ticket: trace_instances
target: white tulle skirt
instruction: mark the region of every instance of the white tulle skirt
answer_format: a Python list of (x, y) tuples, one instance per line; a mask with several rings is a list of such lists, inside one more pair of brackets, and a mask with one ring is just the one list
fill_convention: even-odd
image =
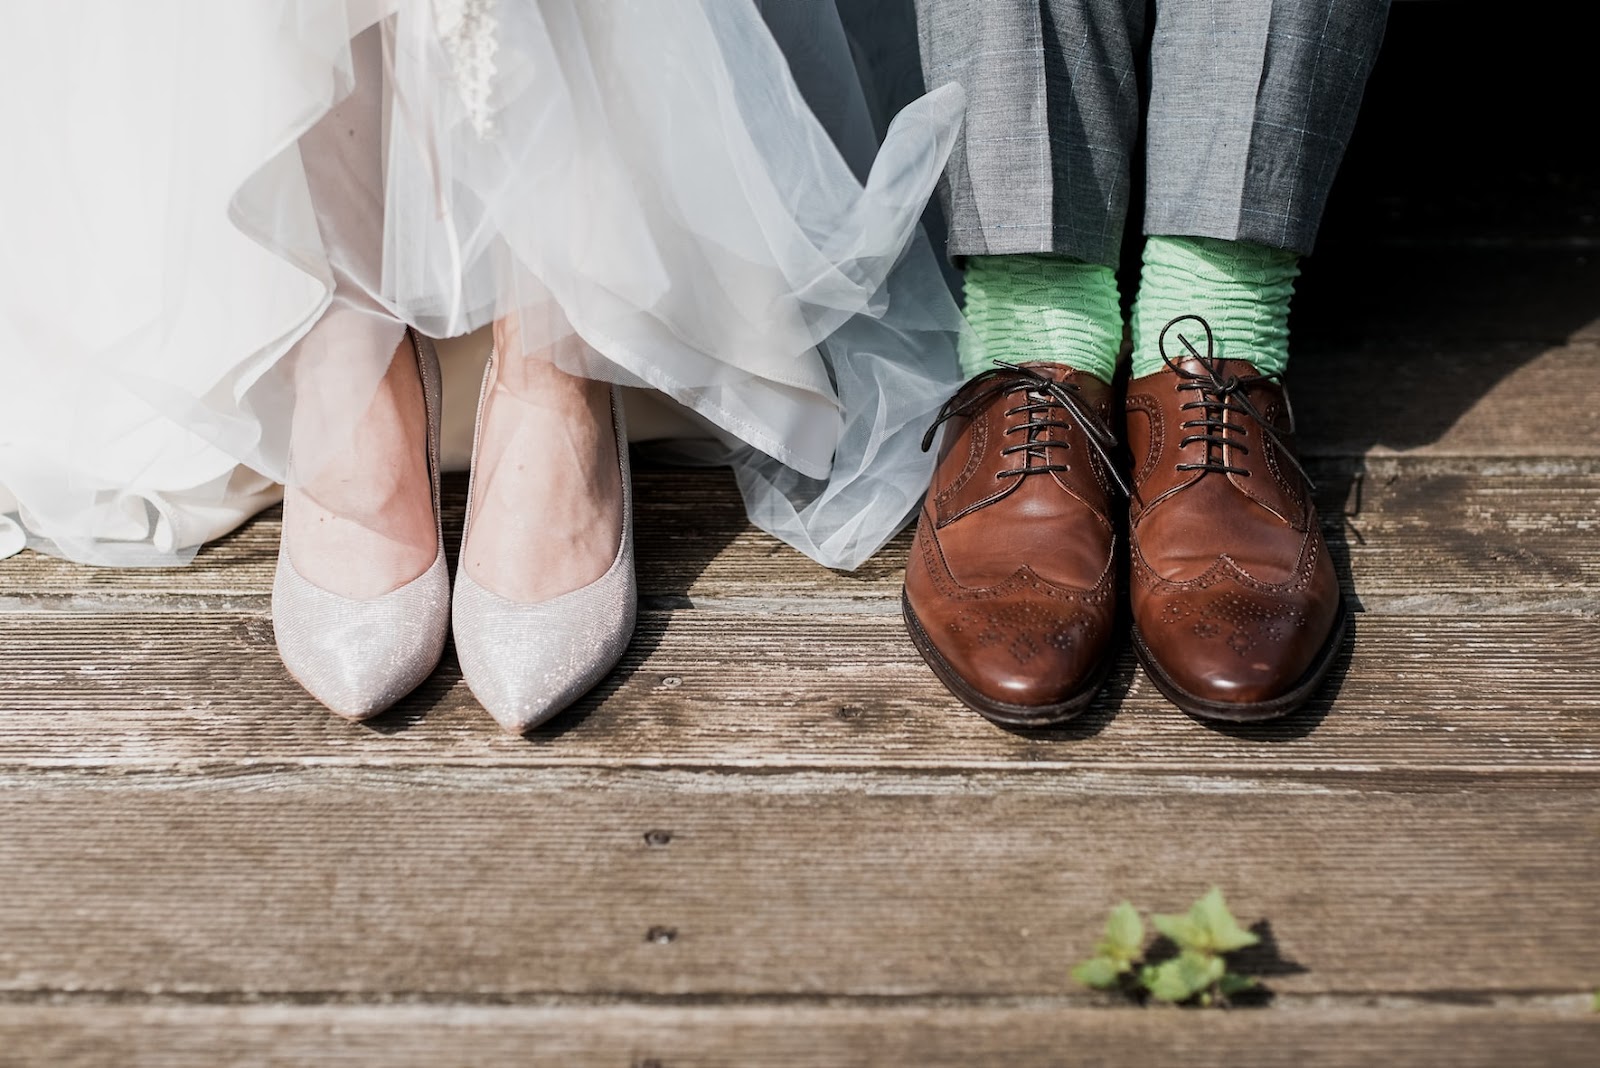
[(275, 499), (275, 488), (346, 444), (406, 326), (447, 338), (512, 315), (519, 349), (498, 359), (550, 359), (573, 372), (657, 391), (698, 414), (714, 440), (690, 451), (734, 466), (753, 521), (828, 566), (854, 568), (893, 534), (917, 505), (931, 467), (917, 439), (956, 381), (955, 340), (962, 322), (918, 223), (962, 118), (960, 89), (943, 87), (904, 108), (879, 144), (853, 43), (832, 0), (59, 0), (0, 12), (0, 141), (10, 158), (0, 183), (0, 556), (26, 545), (100, 565), (172, 565)]

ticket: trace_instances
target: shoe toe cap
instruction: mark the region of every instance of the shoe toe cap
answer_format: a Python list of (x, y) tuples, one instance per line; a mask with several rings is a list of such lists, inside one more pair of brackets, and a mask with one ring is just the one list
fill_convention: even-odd
[(1080, 696), (1101, 672), (1112, 651), (1113, 629), (1107, 611), (1078, 604), (1060, 604), (1039, 600), (986, 603), (936, 615), (931, 620), (917, 614), (914, 623), (925, 643), (943, 664), (944, 673), (953, 674), (971, 698), (1016, 710), (1055, 708)]
[(474, 697), (506, 733), (521, 735), (549, 720), (578, 700), (603, 678), (609, 667), (575, 668), (565, 657), (549, 655), (550, 650), (541, 650), (509, 664), (469, 663), (470, 657), (463, 656), (463, 674)]
[(1244, 717), (1257, 706), (1273, 705), (1302, 688), (1314, 666), (1328, 655), (1327, 642), (1341, 615), (1336, 597), (1315, 602), (1287, 603), (1232, 594), (1198, 604), (1193, 596), (1172, 598), (1139, 620), (1140, 637), (1147, 657), (1168, 683), (1198, 701), (1239, 710)]
[(1298, 658), (1287, 660), (1238, 662), (1219, 656), (1191, 655), (1180, 660), (1161, 662), (1161, 669), (1170, 681), (1186, 693), (1204, 701), (1220, 705), (1247, 706), (1272, 701), (1287, 692), (1294, 680), (1300, 677), (1306, 665), (1297, 663)]
[(394, 663), (394, 658), (369, 648), (357, 661), (342, 649), (327, 657), (299, 658), (283, 657), (286, 667), (307, 692), (336, 715), (351, 721), (361, 721), (381, 713), (401, 700), (425, 680), (432, 669), (407, 669), (407, 665)]
[(463, 576), (457, 582), (453, 620), (456, 648), (464, 678), (475, 697), (505, 731), (521, 735), (563, 711), (599, 683), (618, 663), (630, 643), (636, 618), (636, 594), (631, 569), (544, 604), (523, 605), (500, 598)]
[(310, 585), (282, 568), (274, 589), (273, 620), (276, 645), (285, 667), (306, 691), (341, 718), (363, 720), (388, 709), (422, 683), (439, 664), (448, 628), (449, 585), (442, 559), (421, 578), (384, 597), (363, 601), (340, 598)]

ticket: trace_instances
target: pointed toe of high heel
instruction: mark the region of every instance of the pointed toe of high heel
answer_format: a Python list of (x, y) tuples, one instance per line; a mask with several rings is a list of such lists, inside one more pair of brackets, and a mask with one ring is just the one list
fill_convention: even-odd
[(453, 614), (456, 647), (464, 678), (475, 697), (503, 729), (516, 735), (527, 732), (570, 706), (602, 680), (624, 655), (632, 636), (636, 614), (636, 587), (630, 553), (595, 583), (547, 602), (526, 605), (502, 598), (460, 573), (456, 580)]
[(340, 597), (311, 584), (296, 572), (286, 556), (281, 556), (273, 591), (274, 632), (281, 661), (304, 689), (338, 716), (354, 721), (365, 720), (391, 707), (422, 683), (439, 664), (448, 630), (450, 595), (448, 572), (442, 553), (421, 577), (384, 596), (364, 601)]

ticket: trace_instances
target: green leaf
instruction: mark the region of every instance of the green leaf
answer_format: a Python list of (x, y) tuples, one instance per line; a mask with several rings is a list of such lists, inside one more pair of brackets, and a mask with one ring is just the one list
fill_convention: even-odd
[(1258, 980), (1253, 977), (1239, 975), (1231, 972), (1223, 975), (1219, 981), (1219, 990), (1225, 998), (1254, 989), (1258, 986)]
[(1207, 990), (1225, 974), (1225, 964), (1218, 958), (1194, 951), (1185, 951), (1176, 958), (1143, 969), (1139, 978), (1155, 1000), (1175, 1003), (1189, 1000)]
[(1600, 1013), (1600, 990), (1597, 990), (1593, 995), (1591, 1005), (1592, 1012)]
[(1162, 934), (1178, 945), (1180, 949), (1204, 951), (1210, 948), (1207, 941), (1206, 931), (1193, 920), (1192, 916), (1185, 916), (1156, 914), (1151, 917), (1152, 925)]
[(1125, 963), (1103, 956), (1098, 956), (1081, 963), (1071, 970), (1072, 977), (1086, 986), (1100, 990), (1114, 989), (1118, 985), (1120, 976), (1131, 967)]
[(1144, 937), (1144, 928), (1138, 913), (1131, 903), (1124, 901), (1111, 910), (1105, 930), (1104, 938), (1097, 947), (1097, 952), (1119, 961), (1131, 962), (1139, 956)]
[(1241, 927), (1227, 906), (1220, 888), (1212, 887), (1207, 893), (1194, 903), (1190, 910), (1188, 920), (1203, 932), (1204, 944), (1195, 946), (1223, 954), (1259, 944), (1260, 939), (1255, 934)]

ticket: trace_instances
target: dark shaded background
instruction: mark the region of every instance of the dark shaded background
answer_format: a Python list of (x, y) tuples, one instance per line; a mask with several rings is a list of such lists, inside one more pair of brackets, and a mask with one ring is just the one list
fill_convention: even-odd
[(1305, 261), (1293, 318), (1296, 347), (1359, 343), (1377, 332), (1471, 342), (1504, 339), (1560, 341), (1600, 317), (1600, 275), (1593, 263), (1600, 226), (1600, 157), (1594, 146), (1599, 93), (1592, 39), (1565, 20), (1549, 18), (1545, 7), (1465, 0), (1399, 1), (1392, 8), (1387, 38), (1366, 94), (1359, 123), (1331, 198), (1315, 253)]

